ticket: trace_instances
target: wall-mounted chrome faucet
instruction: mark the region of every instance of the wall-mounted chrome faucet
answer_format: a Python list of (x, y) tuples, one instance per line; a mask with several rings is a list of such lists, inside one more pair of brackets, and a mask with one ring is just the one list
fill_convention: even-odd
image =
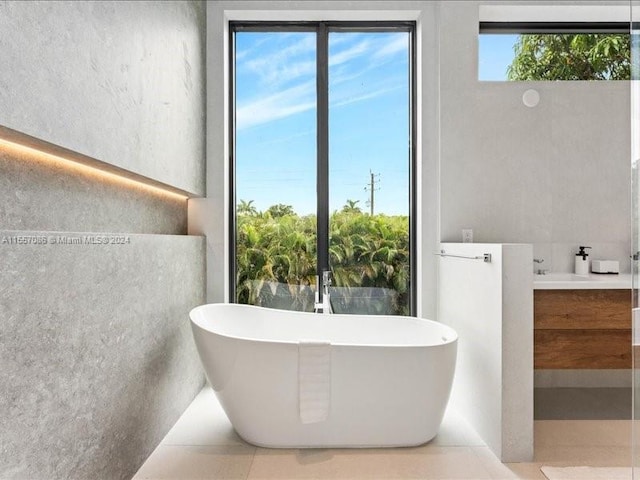
[(319, 288), (320, 290), (319, 279), (316, 275), (316, 287), (314, 309), (314, 313), (332, 314), (333, 310), (331, 305), (329, 289), (332, 283), (331, 276), (331, 271), (324, 269), (322, 277), (322, 302), (320, 302), (319, 297)]
[[(535, 272), (536, 274), (540, 275), (544, 275), (546, 274), (548, 270), (537, 268)], [(544, 261), (544, 259), (537, 259), (535, 258), (533, 259), (534, 263), (535, 263), (539, 265), (543, 263)]]

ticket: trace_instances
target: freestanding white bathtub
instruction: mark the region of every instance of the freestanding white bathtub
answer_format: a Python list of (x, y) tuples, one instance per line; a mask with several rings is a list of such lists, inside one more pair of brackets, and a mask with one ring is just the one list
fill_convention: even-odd
[[(435, 321), (398, 316), (327, 315), (279, 310), (236, 304), (209, 304), (194, 308), (190, 313), (195, 342), (207, 376), (224, 410), (238, 434), (246, 441), (259, 446), (279, 448), (350, 447), (391, 447), (420, 445), (432, 439), (437, 434), (449, 397), (456, 363), (457, 333), (452, 329)], [(313, 362), (319, 360), (320, 371), (315, 373)], [(313, 357), (314, 348), (318, 347), (322, 355)], [(322, 418), (305, 422), (320, 412)], [(308, 368), (309, 357), (312, 363), (310, 375)]]

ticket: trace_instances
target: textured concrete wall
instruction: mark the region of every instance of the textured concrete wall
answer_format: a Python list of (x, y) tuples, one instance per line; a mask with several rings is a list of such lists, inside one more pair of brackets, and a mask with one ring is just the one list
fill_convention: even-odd
[[(65, 233), (0, 231), (0, 290), (0, 412), (0, 478), (41, 479), (101, 479), (130, 478), (159, 442), (202, 386), (203, 379), (188, 320), (189, 309), (204, 302), (204, 240), (200, 237), (149, 235), (129, 235), (130, 243), (106, 245), (72, 243), (86, 234)], [(47, 244), (25, 244), (25, 238), (47, 239)], [(72, 244), (52, 244), (50, 240), (61, 236)]]
[[(130, 479), (202, 387), (204, 378), (191, 335), (187, 312), (205, 300), (205, 249), (203, 237), (187, 237), (187, 200), (44, 161), (41, 157), (2, 146), (0, 152), (0, 413), (0, 477), (4, 479)], [(0, 124), (188, 191), (199, 193), (204, 189), (204, 8), (201, 2), (0, 2)], [(122, 232), (130, 243), (102, 245), (97, 232)], [(47, 243), (29, 244), (29, 237)]]
[(185, 234), (187, 230), (187, 203), (185, 199), (129, 184), (106, 180), (101, 177), (87, 173), (83, 170), (73, 170), (25, 152), (0, 147), (0, 228), (23, 230), (148, 233), (159, 234)]
[(204, 35), (205, 14), (202, 2), (178, 1), (77, 1), (0, 1), (0, 124), (10, 128), (198, 194), (204, 194), (204, 116), (205, 102)]

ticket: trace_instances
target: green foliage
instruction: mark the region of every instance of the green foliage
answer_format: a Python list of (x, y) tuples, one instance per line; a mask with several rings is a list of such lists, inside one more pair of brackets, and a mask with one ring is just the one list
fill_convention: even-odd
[(522, 34), (514, 46), (515, 56), (512, 64), (508, 67), (507, 74), (509, 80), (630, 80), (630, 36), (626, 34)]
[[(348, 202), (341, 211), (333, 213), (330, 220), (330, 262), (333, 273), (332, 301), (336, 312), (353, 312), (409, 314), (409, 251), (408, 218), (404, 216), (367, 215), (362, 213), (355, 202)], [(238, 205), (236, 245), (237, 283), (237, 302), (308, 311), (313, 311), (316, 269), (316, 215), (299, 216), (280, 205), (272, 206), (263, 213), (255, 212), (247, 213), (247, 201)]]
[(330, 223), (330, 262), (336, 287), (344, 287), (344, 293), (339, 300), (342, 311), (367, 311), (371, 313), (389, 313), (409, 315), (409, 238), (408, 217), (402, 216), (368, 215), (344, 210), (333, 214)]
[[(299, 294), (315, 281), (316, 247), (316, 222), (314, 216), (305, 216), (289, 215), (273, 216), (268, 210), (264, 214), (238, 215), (237, 220), (236, 252), (237, 278), (237, 299), (240, 303), (265, 304), (265, 297), (270, 291), (269, 282), (289, 284), (293, 299), (292, 308), (308, 310), (308, 300)], [(272, 290), (271, 297), (275, 296), (276, 292)], [(313, 299), (311, 299), (311, 309), (313, 309)]]
[(244, 200), (240, 200), (240, 202), (237, 207), (237, 211), (238, 215), (254, 215), (258, 213), (256, 208), (252, 205), (254, 201), (252, 200), (248, 201), (248, 202)]
[(269, 207), (266, 212), (269, 215), (274, 218), (278, 218), (286, 216), (291, 216), (295, 215), (295, 213), (292, 206), (288, 205), (281, 204), (277, 204)]
[(344, 213), (362, 213), (361, 209), (357, 206), (360, 200), (356, 200), (356, 201), (348, 199), (342, 209), (343, 214)]

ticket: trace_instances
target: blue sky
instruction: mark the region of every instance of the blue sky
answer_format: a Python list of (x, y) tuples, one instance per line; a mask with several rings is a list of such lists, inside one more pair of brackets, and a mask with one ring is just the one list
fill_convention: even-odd
[(514, 54), (513, 47), (520, 35), (500, 34), (483, 34), (479, 36), (479, 72), (478, 79), (482, 81), (502, 81), (506, 80), (506, 69), (513, 59)]
[[(316, 94), (315, 74), (316, 41), (314, 32), (238, 32), (236, 36), (236, 200), (254, 201), (256, 208), (263, 210), (276, 203), (292, 205), (299, 214), (316, 213)], [(329, 34), (329, 63), (330, 211), (341, 209), (347, 199), (356, 200), (363, 211), (368, 211), (369, 192), (365, 191), (371, 171), (376, 174), (375, 213), (407, 215), (409, 208), (409, 104), (408, 34), (403, 32), (365, 33), (342, 32)], [(480, 72), (498, 69), (492, 62), (480, 61)]]

